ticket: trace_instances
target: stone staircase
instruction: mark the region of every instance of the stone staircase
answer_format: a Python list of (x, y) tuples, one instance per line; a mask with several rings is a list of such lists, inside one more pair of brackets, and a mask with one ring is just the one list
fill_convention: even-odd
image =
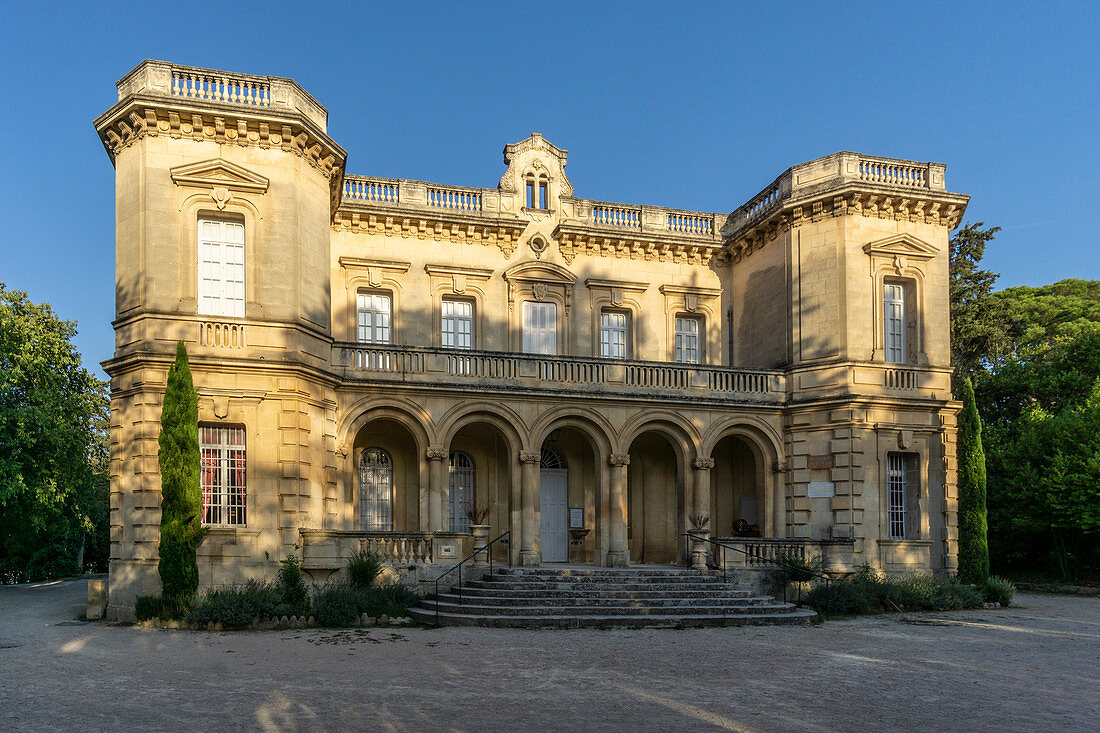
[(461, 592), (457, 589), (422, 601), (409, 612), (416, 621), (429, 624), (474, 626), (529, 628), (695, 627), (755, 624), (807, 623), (816, 613), (777, 601), (770, 596), (757, 596), (726, 582), (712, 573), (681, 568), (535, 568), (502, 568), (464, 584)]

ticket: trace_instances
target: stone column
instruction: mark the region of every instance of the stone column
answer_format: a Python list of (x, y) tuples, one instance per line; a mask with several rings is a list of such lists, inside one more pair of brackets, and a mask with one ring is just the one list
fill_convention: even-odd
[[(698, 517), (705, 517), (710, 518), (710, 522), (702, 529), (693, 529), (693, 533), (703, 538), (709, 538), (714, 529), (711, 508), (711, 478), (710, 471), (714, 466), (714, 459), (709, 457), (698, 457), (693, 460), (692, 465), (695, 471), (694, 492), (694, 514)], [(707, 570), (706, 559), (709, 547), (705, 541), (694, 541), (692, 549), (692, 569)]]
[(627, 467), (630, 461), (629, 453), (609, 455), (610, 474), (609, 511), (610, 516), (609, 547), (606, 564), (611, 567), (626, 567), (629, 563), (629, 556), (626, 526), (626, 497)]
[(775, 472), (774, 480), (775, 484), (773, 506), (773, 538), (786, 538), (786, 481), (787, 465), (785, 461), (776, 461), (773, 467)]
[(428, 531), (437, 532), (444, 531), (443, 498), (443, 479), (444, 473), (443, 462), (450, 456), (447, 447), (433, 446), (426, 449), (426, 456), (429, 462), (429, 495), (428, 500), (429, 516)]
[(525, 451), (520, 452), (519, 458), (522, 465), (521, 500), (522, 531), (520, 559), (520, 566), (536, 566), (541, 565), (541, 553), (536, 539), (537, 531), (535, 524), (536, 504), (539, 500), (539, 464), (541, 455), (539, 451)]

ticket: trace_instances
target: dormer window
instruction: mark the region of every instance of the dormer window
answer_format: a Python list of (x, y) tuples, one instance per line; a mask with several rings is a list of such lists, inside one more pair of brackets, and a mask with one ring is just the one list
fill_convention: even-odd
[(544, 210), (548, 210), (549, 196), (549, 189), (548, 180), (545, 175), (540, 174), (537, 178), (533, 173), (526, 176), (526, 208)]

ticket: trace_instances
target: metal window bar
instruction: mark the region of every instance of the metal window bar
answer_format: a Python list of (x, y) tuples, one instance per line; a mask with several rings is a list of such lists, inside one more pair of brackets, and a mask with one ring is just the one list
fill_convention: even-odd
[(392, 463), (387, 453), (379, 448), (369, 448), (361, 454), (359, 464), (359, 509), (360, 529), (368, 531), (392, 531)]
[(461, 451), (450, 452), (449, 469), (450, 474), (449, 489), (450, 517), (451, 532), (470, 532), (470, 520), (466, 513), (466, 509), (470, 506), (475, 488), (475, 470), (473, 462), (469, 455)]
[(888, 453), (887, 480), (888, 506), (888, 529), (890, 539), (905, 539), (907, 523), (907, 474), (904, 455), (900, 453)]
[(209, 525), (225, 525), (244, 526), (247, 521), (246, 456), (244, 428), (239, 427), (227, 427), (200, 425), (200, 485), (202, 496), (202, 523)]

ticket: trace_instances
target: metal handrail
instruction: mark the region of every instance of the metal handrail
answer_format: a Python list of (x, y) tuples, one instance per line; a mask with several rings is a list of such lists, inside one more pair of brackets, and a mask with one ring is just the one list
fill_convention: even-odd
[[(695, 534), (689, 531), (682, 534), (692, 540), (707, 542), (723, 549), (733, 550), (760, 561), (786, 569), (808, 574), (814, 577), (825, 581), (828, 586), (833, 579), (824, 574), (818, 573), (803, 567), (795, 566), (773, 558), (766, 557), (758, 553)], [(728, 582), (728, 575), (724, 558), (720, 565), (722, 573), (723, 582)], [(786, 590), (786, 582), (783, 586), (784, 603), (787, 601)], [(801, 599), (801, 588), (799, 594), (799, 603)]]
[[(489, 566), (489, 574), (493, 575), (493, 558), (491, 550), (492, 546), (504, 538), (510, 536), (510, 530), (504, 532), (489, 542), (482, 548), (476, 550), (459, 562), (438, 576), (432, 581), (421, 581), (434, 583), (435, 622), (439, 626), (439, 581), (457, 569), (459, 573), (457, 587), (459, 591), (460, 599), (464, 600), (462, 594), (462, 574), (461, 567), (466, 563), (484, 551), (487, 555)], [(512, 568), (511, 552), (508, 552), (508, 566)]]

